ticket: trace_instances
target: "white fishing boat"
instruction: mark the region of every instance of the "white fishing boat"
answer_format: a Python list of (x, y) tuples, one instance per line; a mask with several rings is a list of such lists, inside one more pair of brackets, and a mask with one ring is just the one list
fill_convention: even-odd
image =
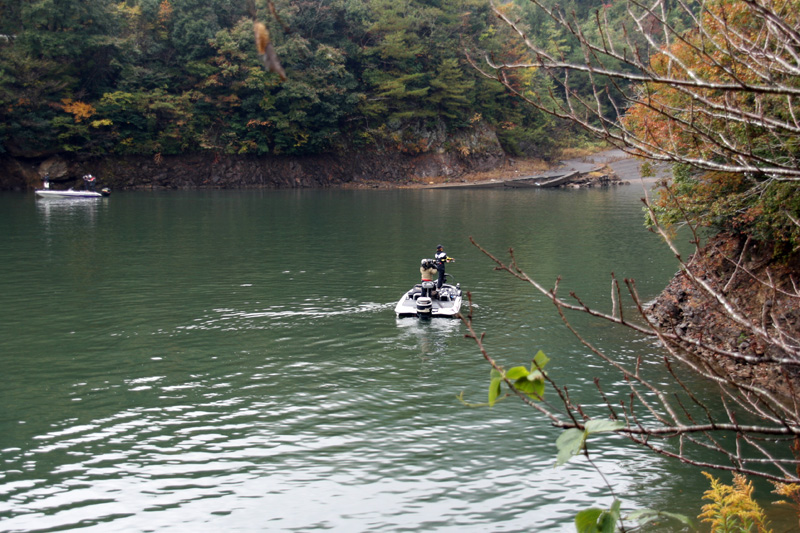
[[(415, 285), (401, 297), (395, 307), (395, 312), (398, 318), (408, 317), (431, 318), (441, 317), (446, 318), (458, 318), (462, 302), (462, 292), (458, 283), (454, 285), (445, 283), (440, 288), (436, 288), (437, 283), (430, 278), (423, 277), (421, 283)], [(433, 264), (432, 260), (423, 258), (421, 272), (430, 272), (425, 267)]]
[(440, 317), (449, 318), (457, 318), (462, 304), (462, 292), (459, 285), (444, 284), (441, 288), (435, 289), (436, 283), (432, 281), (425, 281), (415, 286), (401, 297), (396, 306), (395, 311), (398, 318), (407, 317), (432, 318)]
[(86, 198), (99, 198), (108, 197), (111, 191), (107, 188), (104, 188), (99, 191), (85, 190), (77, 190), (69, 189), (65, 190), (45, 189), (39, 189), (35, 190), (35, 194), (39, 197), (44, 198), (73, 198), (77, 199)]

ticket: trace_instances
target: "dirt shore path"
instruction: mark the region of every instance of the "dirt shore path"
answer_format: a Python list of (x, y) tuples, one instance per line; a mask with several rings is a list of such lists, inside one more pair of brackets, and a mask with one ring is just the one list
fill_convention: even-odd
[(572, 159), (562, 162), (563, 170), (578, 170), (582, 172), (587, 172), (602, 165), (608, 165), (620, 179), (636, 184), (642, 181), (646, 183), (653, 183), (659, 179), (665, 177), (670, 173), (667, 165), (663, 164), (656, 165), (656, 176), (652, 177), (642, 178), (640, 171), (642, 161), (618, 149), (611, 149), (580, 158)]
[(640, 171), (641, 161), (618, 149), (609, 149), (589, 155), (567, 159), (554, 164), (548, 165), (540, 161), (520, 160), (509, 160), (509, 164), (503, 168), (488, 172), (473, 173), (462, 176), (456, 181), (451, 182), (445, 179), (432, 179), (423, 184), (419, 183), (409, 186), (427, 188), (445, 188), (474, 187), (480, 185), (487, 185), (494, 182), (499, 182), (513, 178), (538, 177), (546, 178), (565, 174), (570, 172), (577, 171), (583, 174), (608, 166), (619, 179), (632, 185), (643, 185), (649, 189), (654, 185), (659, 178), (668, 175), (668, 166), (660, 165), (656, 176), (652, 177), (642, 178)]

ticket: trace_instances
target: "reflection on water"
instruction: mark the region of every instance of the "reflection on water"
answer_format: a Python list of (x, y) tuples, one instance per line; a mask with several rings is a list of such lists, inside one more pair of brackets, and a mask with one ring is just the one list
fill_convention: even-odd
[[(545, 280), (564, 275), (563, 284), (594, 303), (607, 297), (610, 271), (636, 279), (643, 298), (653, 297), (674, 271), (670, 254), (643, 229), (636, 190), (602, 191), (288, 191), (129, 193), (87, 202), (36, 201), (22, 195), (0, 195), (0, 248), (6, 254), (0, 268), (0, 336), (3, 340), (0, 427), (0, 523), (5, 531), (75, 529), (94, 531), (336, 530), (341, 531), (572, 531), (575, 509), (610, 504), (611, 498), (596, 472), (580, 458), (566, 468), (553, 469), (557, 431), (517, 402), (504, 402), (492, 409), (465, 407), (456, 397), (484, 403), (490, 371), (458, 320), (395, 319), (394, 303), (418, 276), (418, 263), (441, 241), (457, 260), (449, 269), (476, 303), (475, 324), (493, 355), (506, 364), (525, 364), (541, 348), (552, 358), (551, 370), (580, 397), (596, 374), (609, 382), (609, 390), (624, 389), (566, 332), (546, 301), (492, 269), (492, 264), (468, 243), (469, 235), (499, 254), (513, 245), (520, 264)], [(632, 449), (624, 439), (611, 439), (593, 449), (593, 457), (632, 507), (648, 506), (697, 514), (706, 480), (692, 478), (691, 470)], [(611, 328), (599, 328), (600, 343), (619, 354), (646, 355), (656, 349)]]
[(95, 223), (98, 209), (107, 206), (108, 198), (37, 198), (35, 203), (37, 211), (46, 226), (58, 221), (59, 218), (74, 217), (85, 217), (85, 223)]
[(395, 340), (400, 341), (416, 348), (420, 357), (426, 359), (433, 357), (442, 352), (447, 348), (448, 341), (463, 331), (463, 325), (459, 319), (438, 319), (422, 320), (415, 318), (396, 318), (398, 330), (401, 332)]

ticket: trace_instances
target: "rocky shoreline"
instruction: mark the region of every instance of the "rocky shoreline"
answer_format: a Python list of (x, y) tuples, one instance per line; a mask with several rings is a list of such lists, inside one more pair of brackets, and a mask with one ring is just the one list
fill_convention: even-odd
[[(679, 272), (649, 307), (649, 315), (660, 328), (674, 332), (681, 337), (713, 347), (718, 350), (740, 354), (736, 359), (711, 350), (698, 350), (697, 355), (719, 375), (734, 382), (762, 387), (789, 404), (794, 401), (800, 388), (800, 368), (765, 361), (767, 357), (777, 358), (785, 356), (778, 347), (765, 341), (728, 317), (713, 298), (695, 285), (684, 272)], [(703, 279), (727, 298), (740, 314), (776, 338), (800, 339), (800, 301), (795, 280), (800, 269), (800, 259), (797, 255), (777, 261), (770, 246), (752, 244), (742, 236), (720, 234), (715, 236), (687, 262), (693, 274)]]
[(41, 188), (44, 175), (49, 175), (52, 188), (63, 189), (82, 186), (81, 177), (89, 172), (98, 177), (100, 185), (116, 190), (342, 188), (415, 188), (437, 186), (455, 186), (532, 176), (545, 176), (577, 170), (579, 177), (562, 186), (577, 188), (626, 184), (630, 181), (616, 171), (614, 162), (630, 160), (624, 153), (614, 150), (557, 163), (534, 160), (509, 158), (499, 150), (486, 150), (465, 155), (441, 152), (414, 154), (367, 151), (344, 155), (327, 155), (292, 157), (270, 156), (230, 156), (215, 154), (190, 154), (179, 156), (149, 157), (137, 156), (84, 159), (59, 156), (22, 158), (0, 157), (0, 190), (26, 191)]
[(301, 188), (320, 188), (343, 187), (365, 181), (374, 180), (393, 187), (401, 186), (414, 179), (421, 180), (443, 176), (456, 176), (493, 169), (502, 165), (506, 157), (502, 153), (490, 152), (469, 156), (441, 153), (417, 154), (363, 152), (349, 155), (326, 155), (295, 157), (228, 156), (216, 154), (193, 154), (152, 158), (140, 156), (102, 158), (82, 160), (55, 156), (44, 159), (0, 158), (0, 190), (29, 190), (41, 187), (42, 177), (49, 173), (51, 184), (56, 188), (80, 187), (82, 175), (89, 173), (98, 177), (101, 185), (117, 190)]
[(80, 186), (82, 176), (89, 173), (97, 176), (100, 185), (115, 190), (336, 188), (361, 186), (365, 183), (378, 183), (390, 188), (434, 180), (454, 179), (468, 174), (504, 168), (508, 160), (493, 129), (482, 125), (452, 135), (441, 125), (417, 132), (415, 144), (379, 143), (365, 147), (353, 146), (340, 152), (312, 155), (238, 155), (207, 151), (174, 155), (118, 155), (82, 156), (65, 153), (56, 154), (19, 152), (0, 153), (0, 190), (26, 191), (41, 187), (44, 174), (49, 174), (51, 185), (58, 189)]

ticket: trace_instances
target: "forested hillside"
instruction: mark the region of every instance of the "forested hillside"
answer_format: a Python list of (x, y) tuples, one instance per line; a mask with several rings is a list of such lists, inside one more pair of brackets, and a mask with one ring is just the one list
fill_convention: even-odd
[[(442, 139), (480, 127), (493, 130), (506, 154), (546, 156), (573, 138), (576, 131), (508, 94), (499, 83), (481, 76), (465, 61), (465, 52), (500, 54), (508, 40), (508, 28), (497, 23), (485, 0), (256, 0), (130, 0), (118, 2), (103, 0), (35, 0), (28, 2), (0, 1), (0, 154), (17, 157), (38, 157), (50, 154), (163, 156), (203, 152), (225, 155), (300, 155), (349, 152), (369, 148), (416, 154), (430, 149), (432, 131)], [(254, 20), (265, 23), (287, 79), (265, 69), (257, 55), (253, 31)], [(535, 12), (526, 13), (534, 36), (565, 48), (567, 42)], [(528, 94), (553, 90), (545, 77), (529, 71), (513, 81)], [(467, 152), (472, 148), (444, 142), (446, 150)]]

